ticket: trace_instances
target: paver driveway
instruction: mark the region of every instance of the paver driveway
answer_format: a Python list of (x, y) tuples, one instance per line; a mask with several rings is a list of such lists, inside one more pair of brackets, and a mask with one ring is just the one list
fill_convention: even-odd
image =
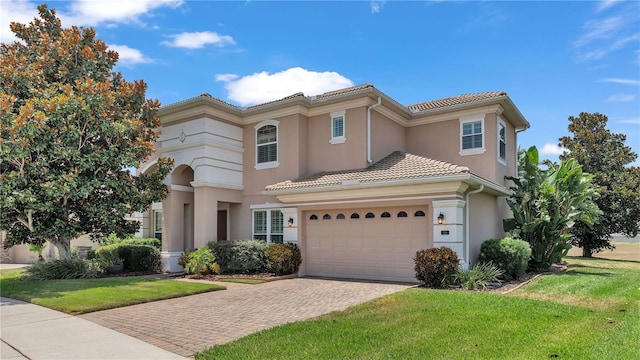
[(385, 295), (406, 289), (410, 285), (304, 278), (295, 278), (254, 285), (225, 283), (227, 290), (213, 292), (86, 314), (81, 317), (101, 325), (134, 337), (164, 349), (183, 356), (190, 356), (213, 345), (226, 343), (260, 330), (291, 322), (303, 320), (346, 308)]

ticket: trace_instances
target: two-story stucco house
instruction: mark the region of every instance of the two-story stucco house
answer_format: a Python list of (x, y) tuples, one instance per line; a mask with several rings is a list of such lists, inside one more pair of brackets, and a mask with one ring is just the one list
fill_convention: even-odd
[[(404, 106), (369, 84), (308, 97), (300, 93), (275, 101), (245, 108), (240, 108), (206, 94), (163, 107), (160, 111), (161, 124), (156, 156), (175, 158), (174, 171), (165, 179), (171, 194), (161, 203), (154, 204), (147, 213), (137, 215), (142, 222), (141, 236), (161, 237), (163, 270), (180, 271), (177, 261), (183, 250), (201, 247), (211, 241), (262, 239), (268, 242), (295, 242), (301, 248), (303, 259), (300, 275), (403, 281), (414, 281), (413, 258), (416, 250), (447, 245), (457, 252), (465, 268), (476, 261), (481, 242), (490, 238), (503, 236), (502, 220), (509, 212), (504, 199), (509, 193), (504, 177), (516, 173), (517, 133), (530, 125), (504, 91), (464, 95)], [(155, 171), (153, 158), (139, 168), (139, 172)]]

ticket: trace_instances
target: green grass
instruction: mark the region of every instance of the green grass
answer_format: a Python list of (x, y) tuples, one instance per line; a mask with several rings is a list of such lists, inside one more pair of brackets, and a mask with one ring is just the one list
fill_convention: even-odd
[(101, 278), (97, 279), (31, 281), (19, 279), (24, 275), (24, 270), (20, 269), (0, 271), (0, 292), (1, 296), (29, 302), (74, 315), (165, 299), (186, 296), (205, 292), (226, 289), (222, 286), (211, 284), (168, 280), (142, 276)]
[(324, 359), (493, 359), (640, 359), (640, 271), (638, 263), (600, 260), (570, 260), (570, 271), (564, 274), (543, 276), (508, 296), (489, 293), (411, 289), (312, 320), (285, 325), (253, 334), (232, 343), (214, 347), (195, 355), (196, 359), (284, 359), (301, 358)]

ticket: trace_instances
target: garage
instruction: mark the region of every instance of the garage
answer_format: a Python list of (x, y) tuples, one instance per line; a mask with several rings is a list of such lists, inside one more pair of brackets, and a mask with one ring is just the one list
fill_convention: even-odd
[(305, 253), (303, 257), (307, 275), (314, 276), (408, 282), (415, 282), (413, 258), (417, 250), (430, 247), (432, 240), (429, 235), (429, 218), (426, 206), (417, 206), (384, 208), (305, 211)]

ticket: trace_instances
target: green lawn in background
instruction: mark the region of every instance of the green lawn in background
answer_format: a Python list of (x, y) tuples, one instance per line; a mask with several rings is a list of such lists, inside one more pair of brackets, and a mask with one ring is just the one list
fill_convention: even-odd
[(528, 285), (507, 295), (477, 292), (411, 289), (312, 320), (289, 324), (256, 333), (228, 344), (214, 347), (195, 355), (195, 359), (389, 359), (633, 359), (640, 359), (640, 263), (602, 260), (581, 260), (569, 258), (570, 270), (565, 273), (541, 276)]
[(25, 274), (23, 269), (0, 270), (0, 292), (1, 296), (33, 303), (74, 315), (159, 300), (196, 294), (211, 291), (222, 290), (226, 287), (213, 284), (179, 281), (168, 279), (162, 279), (146, 276), (116, 277), (93, 279), (30, 281), (19, 279)]

